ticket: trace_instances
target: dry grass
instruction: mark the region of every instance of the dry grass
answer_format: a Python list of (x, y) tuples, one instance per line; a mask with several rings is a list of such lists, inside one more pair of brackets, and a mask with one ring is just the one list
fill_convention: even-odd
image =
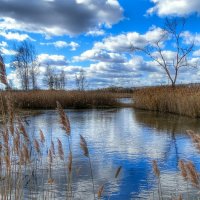
[(29, 109), (54, 109), (56, 106), (56, 102), (59, 101), (63, 108), (93, 108), (112, 107), (119, 106), (119, 104), (116, 99), (116, 95), (113, 94), (108, 92), (96, 91), (95, 92), (89, 91), (50, 91), (38, 90), (40, 91), (26, 91), (28, 92), (21, 91), (17, 91), (1, 92), (1, 93), (4, 98), (10, 96), (10, 98), (14, 100), (14, 104), (16, 108)]
[[(73, 162), (73, 152), (71, 146), (71, 129), (70, 122), (60, 103), (57, 103), (58, 118), (60, 119), (60, 127), (65, 130), (65, 135), (68, 139), (69, 150), (68, 155), (63, 149), (63, 142), (57, 137), (58, 146), (57, 151), (55, 150), (54, 143), (52, 140), (48, 144), (42, 130), (38, 128), (39, 138), (32, 137), (27, 131), (25, 121), (19, 118), (17, 114), (14, 110), (13, 100), (8, 98), (6, 100), (7, 110), (5, 119), (3, 121), (4, 123), (0, 130), (0, 195), (0, 199), (14, 199), (18, 200), (23, 199), (27, 199), (27, 194), (30, 199), (57, 199), (59, 194), (55, 193), (54, 186), (61, 184), (67, 185), (66, 192), (66, 199), (73, 199), (73, 177), (75, 169), (76, 169)], [(179, 164), (180, 172), (187, 184), (191, 184), (191, 186), (197, 188), (198, 192), (200, 189), (200, 180), (199, 173), (192, 162), (180, 160)], [(80, 146), (83, 150), (83, 154), (88, 160), (88, 167), (91, 173), (90, 173), (94, 198), (95, 199), (103, 197), (103, 192), (109, 182), (104, 184), (98, 188), (95, 186), (93, 171), (90, 154), (89, 147), (85, 138), (80, 134)], [(153, 160), (153, 169), (158, 181), (158, 193), (159, 199), (163, 199), (161, 179), (160, 179), (162, 172), (159, 168), (157, 161)], [(197, 149), (200, 149), (200, 136), (191, 130), (187, 131)], [(54, 172), (57, 168), (64, 168), (65, 174), (64, 183), (56, 176)], [(123, 167), (119, 165), (114, 177), (117, 179)], [(182, 194), (177, 194), (176, 199), (182, 199)], [(35, 181), (35, 177), (39, 177), (41, 178), (40, 182)], [(28, 194), (24, 192), (28, 190)]]
[(181, 86), (176, 88), (166, 87), (155, 87), (142, 89), (135, 91), (134, 96), (134, 107), (137, 108), (147, 110), (169, 113), (170, 113), (187, 116), (192, 117), (200, 117), (200, 87), (195, 86), (191, 87)]
[[(51, 137), (50, 143), (45, 137), (45, 135), (42, 130), (38, 128), (38, 138), (28, 133), (26, 122), (19, 118), (18, 114), (14, 111), (14, 107), (11, 100), (6, 99), (8, 110), (5, 114), (4, 124), (0, 128), (0, 199), (4, 200), (9, 199), (14, 199), (18, 200), (23, 199), (55, 199), (59, 198), (59, 193), (56, 192), (57, 185), (67, 186), (65, 199), (74, 199), (74, 190), (73, 186), (75, 166), (73, 166), (73, 155), (71, 139), (71, 129), (70, 122), (61, 105), (58, 101), (57, 103), (57, 110), (61, 128), (65, 131), (65, 135), (68, 139), (69, 152), (65, 153), (61, 139), (57, 138), (57, 149), (56, 151)], [(84, 156), (86, 156), (88, 160), (88, 167), (90, 170), (91, 181), (92, 183), (91, 187), (93, 191), (93, 195), (94, 199), (102, 197), (104, 188), (104, 185), (100, 187), (98, 191), (94, 182), (94, 178), (91, 160), (87, 143), (84, 137), (80, 135), (80, 147), (82, 148)], [(64, 170), (64, 174), (57, 174), (59, 170)], [(61, 179), (60, 175), (65, 176)], [(119, 175), (120, 170), (116, 173)]]

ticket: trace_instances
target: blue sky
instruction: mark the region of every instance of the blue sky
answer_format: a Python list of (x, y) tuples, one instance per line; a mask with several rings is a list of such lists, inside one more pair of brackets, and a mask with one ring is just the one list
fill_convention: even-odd
[[(47, 62), (54, 68), (56, 73), (63, 69), (66, 73), (68, 81), (68, 88), (75, 88), (75, 75), (82, 69), (84, 69), (89, 84), (89, 88), (98, 88), (112, 86), (136, 86), (168, 84), (168, 80), (162, 69), (146, 56), (140, 53), (130, 52), (130, 44), (140, 45), (146, 41), (153, 41), (159, 38), (160, 34), (160, 30), (166, 17), (183, 17), (187, 18), (187, 22), (183, 36), (183, 43), (187, 44), (191, 41), (195, 40), (195, 46), (194, 51), (189, 58), (191, 62), (199, 60), (200, 52), (199, 48), (200, 44), (200, 28), (199, 24), (200, 4), (200, 0), (93, 0), (39, 0), (31, 2), (24, 0), (0, 0), (1, 5), (0, 10), (0, 49), (5, 59), (9, 79), (15, 87), (21, 87), (15, 70), (10, 67), (10, 63), (14, 54), (13, 45), (26, 40), (32, 43), (36, 48), (40, 65), (38, 79), (38, 86), (43, 87), (42, 79)], [(200, 69), (192, 69), (186, 70), (182, 70), (178, 78), (179, 83), (199, 82)], [(167, 59), (173, 58), (173, 49), (168, 47), (166, 54)]]

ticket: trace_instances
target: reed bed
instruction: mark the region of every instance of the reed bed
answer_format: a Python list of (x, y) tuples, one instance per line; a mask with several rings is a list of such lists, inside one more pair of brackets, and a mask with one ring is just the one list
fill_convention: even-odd
[[(162, 175), (160, 170), (158, 166), (158, 162), (155, 160), (154, 159), (152, 163), (152, 167), (155, 177), (157, 178), (158, 190), (154, 195), (156, 194), (156, 199), (162, 200), (167, 199), (177, 200), (188, 199), (186, 200), (193, 199), (200, 199), (198, 198), (200, 191), (200, 178), (199, 173), (196, 168), (193, 162), (187, 160), (187, 161), (180, 159), (178, 165), (180, 171), (180, 175), (182, 178), (184, 182), (182, 186), (185, 184), (187, 189), (183, 192), (184, 194), (179, 193), (181, 192), (176, 192), (175, 194), (171, 194), (171, 198), (169, 198), (170, 194), (168, 194), (168, 197), (165, 196), (162, 191), (162, 181), (161, 177)], [(179, 186), (178, 183), (176, 187), (180, 188), (180, 184)]]
[(140, 109), (148, 110), (167, 113), (171, 113), (190, 117), (196, 118), (200, 117), (200, 87), (198, 86), (181, 86), (174, 88), (170, 87), (166, 87), (162, 86), (164, 87), (156, 87), (140, 89), (134, 92), (133, 98), (134, 100), (134, 107)]
[[(15, 102), (11, 96), (7, 97), (4, 103), (1, 98), (2, 109), (1, 110), (3, 118), (2, 125), (0, 129), (0, 199), (4, 200), (13, 199), (17, 200), (26, 199), (42, 199), (54, 200), (59, 198), (73, 200), (75, 195), (74, 192), (73, 184), (75, 173), (78, 178), (78, 173), (76, 174), (76, 166), (74, 166), (74, 162), (71, 133), (71, 127), (69, 119), (63, 109), (61, 103), (57, 102), (57, 110), (60, 127), (64, 132), (63, 133), (67, 140), (67, 153), (64, 149), (63, 144), (61, 139), (57, 137), (57, 141), (51, 139), (47, 144), (44, 132), (38, 127), (39, 136), (37, 137), (28, 133), (26, 126), (28, 126), (25, 120), (21, 119), (15, 110)], [(95, 179), (93, 171), (92, 158), (88, 144), (84, 136), (80, 135), (80, 147), (87, 162), (88, 169), (91, 180), (91, 188), (87, 188), (92, 192), (92, 200), (104, 198), (104, 191), (109, 183), (110, 182), (99, 185), (95, 184)], [(179, 162), (180, 174), (188, 187), (195, 187), (198, 195), (200, 190), (200, 176), (194, 164), (190, 161), (180, 160)], [(159, 168), (159, 161), (153, 160), (152, 163), (152, 170), (154, 173), (158, 184), (157, 199), (163, 200), (164, 198), (162, 187), (162, 172)], [(192, 139), (197, 149), (200, 149), (200, 139), (199, 135), (192, 131), (187, 131), (188, 134)], [(190, 199), (191, 195), (188, 190), (186, 191), (187, 195), (178, 193), (171, 199)], [(119, 166), (113, 176), (116, 181), (124, 167)], [(110, 200), (112, 193), (106, 195)], [(62, 191), (58, 191), (58, 187), (59, 185)], [(6, 112), (5, 113), (4, 105), (7, 107)]]
[(43, 90), (40, 90), (36, 91), (9, 91), (1, 92), (1, 94), (4, 99), (10, 97), (14, 100), (14, 104), (16, 108), (25, 109), (54, 109), (56, 106), (56, 102), (59, 101), (63, 108), (98, 108), (115, 107), (120, 106), (116, 99), (116, 95), (108, 92), (98, 91), (69, 91)]
[[(188, 160), (179, 159), (178, 166), (180, 171), (180, 175), (182, 178), (185, 184), (187, 189), (184, 192), (184, 194), (178, 193), (174, 194), (176, 195), (171, 196), (171, 199), (175, 200), (179, 200), (188, 199), (186, 200), (193, 199), (199, 199), (200, 187), (200, 174), (199, 172), (192, 161)], [(165, 198), (162, 192), (162, 183), (161, 179), (162, 173), (159, 168), (157, 160), (153, 160), (152, 163), (152, 170), (154, 174), (157, 179), (158, 188), (157, 195), (157, 199), (161, 200), (165, 199)], [(191, 130), (186, 130), (186, 132), (191, 139), (198, 152), (200, 153), (200, 137), (199, 133), (197, 133)], [(181, 185), (177, 185), (178, 188)]]
[[(71, 127), (70, 122), (61, 105), (58, 101), (57, 104), (58, 120), (60, 124), (60, 128), (64, 130), (64, 136), (67, 137), (68, 144), (68, 151), (64, 150), (63, 144), (61, 139), (57, 137), (57, 144), (55, 144), (56, 141), (51, 138), (51, 142), (46, 142), (49, 138), (46, 140), (43, 130), (38, 128), (39, 133), (37, 137), (28, 133), (26, 128), (28, 125), (26, 121), (21, 119), (14, 110), (14, 101), (10, 98), (6, 98), (7, 111), (2, 109), (3, 120), (0, 129), (0, 199), (5, 200), (9, 200), (13, 199), (17, 200), (26, 199), (46, 199), (50, 200), (61, 199), (74, 199), (73, 177), (75, 173), (76, 168), (73, 164), (73, 153), (71, 139)], [(80, 147), (83, 151), (83, 156), (85, 156), (88, 161), (88, 168), (90, 172), (91, 182), (91, 191), (93, 191), (93, 199), (99, 199), (103, 196), (103, 192), (105, 187), (104, 185), (99, 186), (95, 185), (92, 164), (92, 159), (86, 139), (80, 134)], [(114, 175), (116, 180), (121, 170), (121, 166)], [(78, 172), (76, 175), (78, 179)]]

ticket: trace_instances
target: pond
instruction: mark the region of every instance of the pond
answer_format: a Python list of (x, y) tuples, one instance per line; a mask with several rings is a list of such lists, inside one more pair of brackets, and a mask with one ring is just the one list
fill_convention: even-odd
[[(84, 137), (87, 142), (91, 160), (94, 181), (95, 193), (100, 186), (104, 184), (104, 191), (102, 195), (102, 199), (128, 200), (129, 199), (158, 199), (158, 187), (157, 180), (152, 169), (152, 160), (157, 160), (161, 173), (161, 186), (164, 199), (171, 199), (181, 193), (185, 197), (189, 194), (190, 200), (197, 195), (197, 191), (181, 177), (178, 162), (181, 159), (193, 161), (198, 170), (200, 170), (200, 155), (189, 137), (186, 133), (187, 128), (196, 131), (200, 130), (200, 120), (166, 114), (161, 114), (131, 109), (133, 108), (115, 108), (117, 109), (65, 110), (71, 122), (71, 143), (73, 155), (73, 172), (72, 187), (74, 199), (93, 199), (93, 190), (89, 167), (88, 158), (84, 156), (80, 146), (80, 134)], [(43, 156), (47, 155), (47, 150), (50, 146), (52, 141), (54, 141), (56, 150), (57, 138), (59, 138), (63, 145), (66, 162), (61, 161), (55, 156), (53, 163), (52, 176), (54, 180), (53, 186), (51, 185), (53, 196), (47, 199), (64, 199), (66, 196), (66, 165), (69, 152), (68, 147), (68, 140), (66, 135), (60, 127), (58, 120), (58, 115), (56, 111), (45, 111), (41, 114), (28, 117), (27, 120), (30, 124), (26, 126), (28, 133), (34, 137), (39, 138), (39, 129), (42, 129), (45, 135), (46, 143), (43, 149)], [(37, 179), (37, 185), (31, 195), (28, 187), (25, 188), (24, 199), (31, 199), (35, 193), (36, 199), (42, 199), (41, 195), (45, 189), (50, 190), (46, 184), (48, 177), (48, 171), (40, 171), (40, 164), (38, 164)], [(119, 166), (122, 167), (118, 177), (115, 179), (115, 174)]]

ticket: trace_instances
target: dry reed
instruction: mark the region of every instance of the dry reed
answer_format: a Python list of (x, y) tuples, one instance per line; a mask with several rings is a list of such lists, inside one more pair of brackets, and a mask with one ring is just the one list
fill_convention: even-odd
[(88, 159), (89, 165), (91, 176), (92, 184), (93, 188), (93, 192), (94, 198), (95, 200), (95, 192), (94, 179), (92, 166), (91, 159), (90, 157), (88, 148), (87, 143), (85, 139), (81, 134), (80, 136), (80, 146), (83, 151), (84, 157), (85, 155)]
[(58, 144), (58, 153), (61, 160), (64, 160), (64, 153), (62, 143), (59, 138), (58, 140), (57, 138)]
[(66, 91), (48, 90), (26, 91), (13, 91), (9, 90), (11, 91), (0, 91), (0, 95), (2, 95), (2, 101), (5, 103), (9, 95), (12, 100), (13, 100), (13, 103), (17, 110), (18, 109), (55, 109), (56, 105), (56, 103), (58, 100), (63, 107), (64, 108), (99, 108), (116, 107), (120, 106), (120, 104), (116, 99), (116, 95), (108, 92), (98, 91)]
[(102, 195), (104, 189), (104, 185), (102, 185), (99, 189), (97, 195), (99, 199), (100, 197), (101, 199)]
[(200, 87), (198, 86), (185, 86), (173, 88), (169, 87), (163, 87), (155, 87), (140, 89), (134, 92), (133, 98), (134, 100), (134, 107), (140, 109), (155, 111), (159, 112), (170, 113), (187, 116), (190, 117), (200, 117)]
[(183, 160), (179, 160), (179, 167), (181, 171), (181, 176), (182, 174), (183, 178), (187, 180), (187, 175), (188, 177), (187, 172), (187, 170), (185, 164)]

